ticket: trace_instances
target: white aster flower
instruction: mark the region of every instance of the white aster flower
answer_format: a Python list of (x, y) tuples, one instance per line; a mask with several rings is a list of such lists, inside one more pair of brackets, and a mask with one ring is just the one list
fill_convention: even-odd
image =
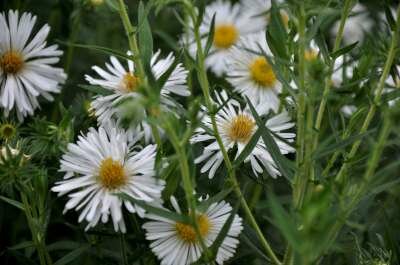
[[(248, 108), (241, 109), (239, 103), (229, 98), (224, 90), (220, 96), (216, 93), (216, 97), (218, 105), (226, 104), (216, 115), (217, 126), (224, 145), (227, 150), (237, 147), (236, 157), (241, 153), (258, 128), (254, 118)], [(209, 171), (208, 178), (213, 178), (217, 170), (223, 161), (223, 157), (214, 135), (210, 135), (204, 128), (198, 128), (191, 140), (192, 143), (211, 141), (211, 143), (204, 148), (202, 155), (195, 159), (195, 163), (201, 163), (206, 161), (201, 169), (201, 173)], [(276, 166), (261, 137), (254, 148), (244, 162), (250, 162), (255, 175), (262, 173), (265, 168), (269, 174), (274, 178), (281, 175)], [(268, 119), (265, 124), (268, 129), (280, 138), (284, 139), (288, 142), (292, 142), (296, 134), (282, 131), (292, 128), (295, 124), (290, 122), (290, 118), (285, 111)], [(296, 150), (286, 143), (276, 137), (275, 140), (282, 154), (287, 154)], [(256, 109), (260, 116), (268, 113), (268, 108), (259, 104)], [(211, 120), (209, 115), (205, 115), (202, 121), (205, 126), (212, 130)]]
[[(371, 19), (365, 6), (361, 4), (356, 4), (351, 11), (350, 15), (346, 21), (343, 34), (343, 40), (346, 45), (354, 43), (358, 41), (362, 42), (364, 39), (365, 32), (369, 32), (373, 26), (373, 20)], [(338, 32), (340, 21), (335, 23), (332, 29), (331, 34), (335, 36)]]
[(248, 97), (255, 105), (262, 104), (266, 105), (270, 109), (277, 111), (280, 105), (280, 101), (278, 96), (281, 92), (282, 86), (275, 74), (272, 67), (269, 62), (264, 56), (273, 56), (268, 47), (265, 36), (265, 32), (261, 32), (259, 33), (246, 36), (242, 38), (237, 45), (231, 49), (227, 60), (228, 64), (227, 79), (232, 85), (235, 91), (241, 94), (244, 98)]
[[(150, 244), (151, 249), (160, 260), (162, 265), (189, 265), (201, 258), (202, 252), (200, 241), (192, 225), (174, 221), (154, 214), (149, 214), (145, 216), (153, 221), (146, 222), (143, 227), (146, 231), (146, 239), (154, 242)], [(232, 208), (228, 203), (222, 201), (217, 203), (213, 203), (204, 211), (196, 211), (197, 223), (201, 237), (206, 246), (210, 247), (217, 237), (225, 223), (231, 214)], [(243, 229), (242, 224), (242, 219), (236, 214), (229, 230), (218, 251), (216, 258), (217, 264), (222, 264), (234, 255), (237, 246), (239, 242), (237, 238)], [(171, 197), (171, 203), (177, 213), (182, 214), (179, 206), (174, 197)]]
[[(250, 15), (254, 23), (260, 27), (259, 30), (261, 31), (265, 30), (265, 29), (268, 24), (270, 19), (270, 15), (269, 13), (272, 6), (272, 0), (241, 0), (241, 4), (242, 4), (244, 8), (246, 13)], [(287, 27), (289, 19), (289, 18), (286, 12), (282, 10), (281, 11), (281, 16), (282, 20)], [(285, 0), (277, 0), (276, 3), (278, 4), (282, 4)]]
[[(128, 68), (126, 69), (117, 58), (111, 55), (110, 60), (111, 64), (105, 63), (107, 71), (97, 66), (92, 66), (93, 70), (102, 78), (94, 78), (88, 75), (84, 76), (91, 85), (98, 85), (110, 91), (110, 95), (100, 95), (96, 96), (91, 105), (101, 125), (113, 119), (119, 124), (120, 118), (117, 105), (124, 100), (141, 96), (137, 90), (141, 81), (135, 74), (135, 67), (133, 61), (127, 59)], [(161, 107), (163, 111), (168, 111), (177, 105), (172, 99), (171, 94), (182, 96), (189, 96), (190, 92), (187, 86), (186, 82), (188, 71), (183, 68), (182, 64), (178, 64), (171, 74), (161, 90)], [(166, 58), (160, 59), (160, 49), (151, 57), (151, 69), (156, 79), (159, 78), (173, 65), (175, 58), (171, 52)], [(146, 122), (142, 122), (141, 126), (145, 133), (145, 138), (147, 143), (151, 138), (151, 128)]]
[[(260, 30), (260, 23), (252, 20), (250, 14), (247, 14), (240, 4), (231, 4), (229, 1), (217, 0), (206, 7), (204, 16), (200, 28), (200, 34), (205, 37), (202, 40), (204, 46), (208, 36), (213, 15), (215, 14), (215, 19), (214, 38), (210, 53), (206, 59), (206, 66), (212, 70), (216, 75), (220, 76), (227, 71), (227, 67), (226, 60), (229, 55), (229, 49), (238, 42), (241, 37), (251, 33), (254, 33)], [(197, 47), (193, 37), (193, 33), (190, 33), (189, 42), (189, 50), (192, 55), (196, 55)]]
[(85, 219), (88, 223), (86, 229), (96, 226), (100, 219), (104, 223), (108, 222), (110, 214), (115, 230), (126, 231), (125, 225), (122, 213), (122, 204), (130, 212), (137, 212), (139, 216), (144, 217), (144, 210), (131, 202), (122, 200), (114, 194), (124, 192), (135, 199), (151, 203), (158, 200), (165, 185), (163, 180), (156, 179), (154, 169), (156, 150), (156, 145), (149, 145), (140, 150), (134, 144), (142, 135), (133, 137), (124, 131), (109, 127), (101, 127), (97, 130), (90, 128), (86, 136), (80, 135), (76, 144), (69, 144), (67, 153), (62, 156), (60, 171), (65, 173), (64, 180), (56, 183), (52, 190), (60, 195), (69, 194), (69, 199), (65, 207), (65, 211), (72, 209), (81, 210), (79, 222)]
[(15, 109), (18, 118), (21, 122), (27, 115), (33, 115), (35, 109), (39, 107), (38, 96), (42, 96), (46, 99), (51, 101), (54, 97), (49, 93), (56, 93), (60, 92), (60, 84), (65, 83), (66, 75), (61, 68), (51, 66), (57, 63), (62, 54), (57, 45), (52, 45), (47, 47), (46, 39), (49, 33), (50, 28), (47, 24), (43, 26), (35, 36), (31, 38), (32, 30), (36, 21), (36, 17), (29, 13), (24, 13), (19, 17), (18, 11), (10, 11), (8, 13), (8, 19), (6, 13), (0, 13), (0, 106), (4, 111), (4, 115), (8, 116), (11, 110)]

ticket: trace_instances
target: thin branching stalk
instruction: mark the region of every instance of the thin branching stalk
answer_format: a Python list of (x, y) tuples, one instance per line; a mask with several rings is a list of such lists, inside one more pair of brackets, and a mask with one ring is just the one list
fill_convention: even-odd
[[(313, 150), (315, 150), (318, 144), (319, 131), (321, 127), (322, 121), (325, 111), (329, 93), (332, 85), (331, 77), (333, 73), (335, 64), (337, 58), (335, 57), (330, 61), (328, 73), (327, 77), (325, 79), (325, 86), (323, 92), (322, 98), (320, 103), (315, 124), (315, 130), (316, 132), (314, 138)], [(336, 36), (333, 49), (333, 53), (339, 50), (343, 35), (345, 24), (350, 13), (352, 5), (353, 0), (345, 0), (342, 15), (340, 21), (338, 32)]]
[[(215, 138), (220, 148), (228, 173), (229, 179), (236, 195), (239, 199), (243, 210), (244, 210), (249, 222), (254, 229), (266, 253), (271, 259), (274, 264), (280, 265), (281, 263), (275, 254), (270, 245), (264, 236), (242, 193), (236, 177), (236, 173), (220, 136), (215, 116), (214, 106), (211, 100), (209, 83), (205, 65), (205, 56), (201, 42), (201, 38), (198, 26), (194, 28), (194, 34), (197, 47), (198, 77), (199, 81), (204, 97), (206, 106), (209, 113)], [(191, 2), (188, 1), (184, 1), (185, 9), (189, 14), (192, 19), (193, 25), (196, 25), (197, 20), (195, 10)]]
[[(148, 89), (146, 74), (144, 70), (143, 62), (140, 57), (140, 53), (137, 40), (135, 27), (131, 23), (124, 0), (119, 0), (119, 13), (126, 33), (130, 50), (133, 52), (132, 60), (134, 61), (136, 68), (136, 73), (141, 81), (144, 88)], [(155, 142), (156, 142), (158, 147), (162, 152), (162, 142), (160, 134), (157, 127), (153, 124), (150, 124)]]
[(34, 219), (36, 219), (34, 211), (31, 207), (32, 207), (28, 200), (28, 199), (25, 193), (21, 191), (20, 194), (22, 202), (24, 207), (24, 211), (26, 216), (28, 225), (31, 232), (33, 242), (39, 257), (40, 264), (43, 265), (51, 265), (52, 263), (50, 256), (47, 251), (46, 248), (44, 240), (44, 236), (42, 232), (38, 228), (37, 230), (37, 226), (35, 223)]
[(185, 195), (189, 209), (189, 215), (197, 237), (206, 257), (207, 261), (212, 264), (216, 263), (212, 260), (210, 260), (210, 253), (201, 235), (197, 221), (197, 217), (196, 202), (194, 195), (194, 190), (190, 173), (189, 167), (188, 160), (185, 147), (187, 143), (181, 143), (174, 129), (168, 121), (167, 121), (165, 126), (171, 142), (179, 158), (181, 172), (185, 194)]
[[(363, 134), (367, 131), (370, 124), (374, 116), (378, 106), (380, 105), (382, 93), (385, 86), (385, 82), (390, 72), (395, 56), (399, 38), (400, 22), (400, 5), (398, 6), (396, 17), (396, 23), (392, 38), (390, 47), (383, 71), (377, 87), (375, 91), (375, 96), (369, 110), (365, 120), (358, 134)], [(352, 146), (350, 152), (346, 156), (341, 168), (335, 179), (337, 182), (341, 183), (344, 181), (348, 167), (349, 163), (353, 159), (357, 152), (362, 141), (363, 140), (356, 140)]]
[(299, 40), (298, 62), (299, 80), (299, 93), (297, 103), (297, 133), (296, 156), (296, 161), (297, 171), (294, 179), (293, 190), (293, 200), (295, 208), (301, 208), (302, 203), (308, 180), (307, 171), (304, 167), (304, 165), (305, 137), (306, 139), (305, 130), (306, 98), (306, 90), (305, 83), (306, 75), (305, 52), (305, 38), (306, 16), (304, 7), (304, 3), (301, 3), (299, 14), (298, 24)]
[(120, 239), (121, 255), (123, 265), (128, 265), (128, 260), (126, 251), (126, 247), (125, 236), (123, 233), (120, 233)]
[(360, 202), (367, 191), (369, 186), (373, 180), (376, 169), (378, 165), (386, 143), (392, 127), (392, 123), (391, 119), (390, 114), (386, 113), (384, 119), (382, 127), (377, 141), (373, 148), (372, 153), (367, 164), (367, 168), (363, 177), (363, 182), (359, 186), (357, 192), (353, 195), (351, 200), (347, 205), (341, 218), (339, 218), (328, 232), (330, 241), (329, 247), (334, 242), (340, 230), (346, 222), (346, 221), (357, 206)]

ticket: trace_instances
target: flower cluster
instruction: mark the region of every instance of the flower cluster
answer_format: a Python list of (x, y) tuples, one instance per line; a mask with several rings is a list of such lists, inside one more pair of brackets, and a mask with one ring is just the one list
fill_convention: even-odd
[[(163, 192), (169, 184), (157, 174), (169, 164), (168, 157), (160, 145), (168, 138), (160, 123), (155, 125), (150, 120), (153, 113), (143, 104), (138, 103), (148, 95), (142, 89), (157, 90), (149, 85), (147, 74), (161, 84), (157, 112), (185, 119), (185, 124), (195, 125), (187, 140), (195, 148), (193, 163), (210, 183), (224, 177), (226, 155), (234, 161), (245, 152), (242, 162), (256, 180), (261, 174), (275, 179), (283, 175), (273, 152), (289, 157), (295, 155), (295, 125), (290, 107), (298, 108), (296, 94), (299, 90), (294, 66), (299, 60), (298, 55), (289, 55), (286, 62), (289, 80), (285, 80), (276, 69), (278, 59), (266, 39), (271, 21), (271, 9), (277, 5), (284, 31), (288, 34), (293, 22), (284, 0), (276, 1), (264, 0), (240, 1), (216, 0), (206, 6), (198, 26), (200, 37), (193, 32), (193, 21), (185, 28), (180, 43), (188, 60), (197, 61), (200, 47), (206, 50), (205, 66), (217, 80), (223, 80), (226, 87), (213, 86), (203, 105), (199, 106), (196, 123), (180, 114), (179, 108), (188, 108), (185, 101), (200, 94), (191, 86), (192, 77), (187, 65), (180, 62), (172, 52), (154, 51), (148, 63), (149, 69), (140, 69), (143, 58), (132, 50), (126, 51), (125, 62), (113, 55), (101, 66), (95, 66), (84, 75), (86, 86), (103, 91), (90, 97), (89, 109), (96, 125), (81, 133), (75, 142), (68, 144), (60, 160), (59, 171), (64, 177), (55, 182), (51, 190), (59, 196), (67, 196), (64, 213), (70, 210), (79, 211), (78, 222), (84, 222), (88, 231), (102, 224), (112, 223), (115, 232), (127, 233), (130, 225), (125, 222), (131, 213), (138, 216), (152, 252), (165, 265), (187, 265), (198, 261), (215, 242), (229, 218), (232, 222), (215, 254), (215, 263), (222, 264), (233, 257), (239, 244), (239, 236), (243, 229), (243, 221), (228, 202), (221, 199), (204, 207), (190, 207), (182, 208), (174, 196), (165, 199)], [(33, 35), (36, 17), (29, 13), (20, 14), (17, 10), (0, 13), (0, 107), (5, 118), (16, 117), (21, 123), (39, 108), (41, 100), (52, 101), (68, 78), (63, 69), (57, 66), (63, 53), (56, 44), (48, 46), (46, 40), (51, 28), (46, 24)], [(343, 32), (344, 43), (350, 44), (364, 41), (364, 31), (370, 30), (373, 24), (364, 5), (358, 4), (353, 8)], [(334, 58), (327, 82), (335, 90), (340, 90), (346, 81), (357, 77), (358, 62), (346, 54)], [(312, 67), (315, 62), (323, 61), (323, 49), (316, 39), (307, 40), (303, 59)], [(131, 122), (127, 127), (121, 106), (130, 101), (137, 105), (140, 122)], [(391, 93), (400, 87), (400, 80), (394, 75), (387, 78), (384, 93)], [(7, 147), (0, 150), (0, 165), (5, 163), (8, 155), (17, 156), (21, 152)], [(340, 107), (344, 116), (350, 117), (359, 107), (351, 102)], [(272, 146), (260, 134), (260, 130), (269, 132), (276, 145)], [(189, 219), (193, 217), (194, 221), (186, 222), (166, 217), (161, 212)], [(0, 128), (2, 138), (15, 133), (5, 125)], [(299, 33), (292, 34), (294, 47), (301, 44)], [(332, 32), (336, 33), (341, 25), (333, 23)], [(91, 1), (93, 5), (100, 5), (103, 1)], [(393, 106), (397, 97), (388, 102)], [(400, 72), (400, 65), (392, 70)], [(246, 150), (251, 145), (251, 151)]]

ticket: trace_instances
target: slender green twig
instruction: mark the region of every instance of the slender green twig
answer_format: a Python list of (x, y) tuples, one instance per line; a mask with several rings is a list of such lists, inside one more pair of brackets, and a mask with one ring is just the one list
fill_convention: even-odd
[[(321, 101), (320, 105), (318, 110), (317, 117), (315, 124), (316, 134), (314, 140), (313, 149), (315, 150), (318, 144), (319, 131), (321, 127), (323, 117), (326, 107), (328, 96), (331, 88), (332, 82), (331, 77), (333, 73), (335, 64), (337, 58), (333, 58), (330, 63), (327, 77), (325, 79), (325, 84)], [(345, 24), (350, 13), (353, 0), (345, 0), (342, 15), (340, 21), (338, 32), (335, 39), (333, 50), (335, 53), (340, 47), (341, 41), (342, 41)]]
[(306, 92), (305, 82), (306, 76), (305, 53), (305, 38), (306, 16), (303, 2), (300, 7), (299, 14), (299, 22), (298, 26), (299, 36), (299, 49), (298, 53), (299, 59), (298, 67), (299, 75), (299, 92), (297, 104), (297, 138), (296, 161), (297, 171), (294, 179), (293, 190), (293, 196), (294, 204), (295, 208), (300, 208), (302, 203), (305, 191), (307, 185), (308, 179), (307, 173), (305, 172), (304, 165), (305, 139), (306, 138), (305, 131), (305, 123), (306, 101)]
[[(399, 37), (400, 23), (400, 4), (397, 11), (396, 20), (396, 25), (393, 34), (390, 47), (386, 61), (384, 67), (383, 72), (377, 86), (374, 99), (369, 109), (368, 113), (364, 122), (360, 130), (359, 134), (363, 134), (367, 131), (370, 124), (380, 103), (383, 90), (385, 86), (385, 82), (390, 72), (394, 59), (396, 52), (396, 48), (398, 44)], [(343, 182), (349, 163), (355, 156), (362, 141), (362, 140), (355, 141), (345, 159), (340, 170), (335, 179), (339, 183)]]
[(43, 265), (50, 265), (52, 264), (51, 259), (46, 249), (44, 239), (44, 235), (39, 229), (38, 230), (34, 221), (35, 217), (33, 216), (34, 212), (29, 202), (27, 197), (24, 192), (21, 191), (20, 194), (22, 202), (24, 207), (24, 211), (27, 218), (27, 222), (32, 235), (32, 239), (33, 241), (39, 257), (40, 264)]
[[(137, 74), (142, 84), (147, 90), (148, 86), (146, 75), (144, 68), (143, 63), (140, 57), (140, 53), (137, 40), (135, 27), (133, 26), (129, 17), (127, 9), (124, 0), (119, 0), (119, 13), (126, 33), (130, 50), (133, 52), (132, 60), (134, 61), (136, 68)], [(157, 126), (151, 124), (152, 133), (156, 143), (158, 147), (162, 152), (162, 141)]]
[(120, 233), (120, 243), (121, 251), (122, 261), (123, 265), (127, 265), (129, 264), (128, 261), (126, 250), (126, 246), (125, 237), (123, 233)]
[[(268, 242), (265, 238), (244, 197), (240, 189), (233, 166), (219, 133), (216, 121), (214, 107), (210, 95), (210, 88), (205, 65), (205, 58), (201, 41), (200, 31), (198, 27), (194, 27), (194, 34), (197, 47), (198, 71), (198, 77), (201, 89), (202, 89), (206, 106), (209, 112), (215, 138), (220, 148), (228, 173), (229, 179), (234, 189), (235, 194), (239, 199), (242, 207), (251, 225), (255, 230), (266, 253), (276, 265), (280, 265), (281, 263), (275, 254)], [(186, 9), (189, 13), (189, 15), (192, 19), (193, 25), (195, 25), (197, 21), (195, 12), (192, 3), (188, 1), (184, 1)]]

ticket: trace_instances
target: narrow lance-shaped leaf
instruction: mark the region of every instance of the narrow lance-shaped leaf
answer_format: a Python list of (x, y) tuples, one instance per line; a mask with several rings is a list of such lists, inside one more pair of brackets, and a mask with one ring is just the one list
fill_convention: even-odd
[(261, 132), (259, 128), (253, 135), (249, 142), (247, 143), (245, 147), (242, 151), (237, 157), (233, 163), (233, 166), (236, 167), (240, 166), (244, 160), (248, 157), (256, 146), (258, 142), (261, 135)]
[(76, 259), (91, 247), (90, 245), (85, 244), (85, 245), (68, 253), (68, 254), (64, 256), (55, 262), (54, 265), (65, 265), (70, 263)]
[(293, 217), (289, 215), (283, 207), (282, 207), (273, 193), (274, 192), (269, 192), (269, 204), (273, 218), (274, 222), (273, 222), (275, 226), (279, 228), (279, 229), (285, 237), (289, 244), (297, 250), (300, 250), (302, 246), (301, 241), (301, 236), (298, 231), (296, 224)]
[(113, 55), (122, 59), (131, 60), (132, 60), (132, 56), (130, 56), (125, 53), (109, 48), (101, 46), (95, 45), (90, 45), (74, 43), (57, 40), (57, 42), (63, 45), (69, 46), (86, 49), (97, 51), (101, 52), (108, 55)]
[(279, 148), (269, 130), (268, 130), (249, 99), (247, 98), (248, 103), (253, 116), (255, 119), (258, 127), (267, 149), (271, 155), (279, 170), (282, 174), (284, 176), (290, 181), (293, 179), (293, 172), (290, 170), (291, 166), (286, 157), (282, 155)]
[(214, 14), (211, 21), (210, 26), (208, 38), (206, 44), (204, 51), (204, 56), (206, 56), (208, 55), (214, 40), (215, 28), (215, 19), (216, 15), (214, 12)]

